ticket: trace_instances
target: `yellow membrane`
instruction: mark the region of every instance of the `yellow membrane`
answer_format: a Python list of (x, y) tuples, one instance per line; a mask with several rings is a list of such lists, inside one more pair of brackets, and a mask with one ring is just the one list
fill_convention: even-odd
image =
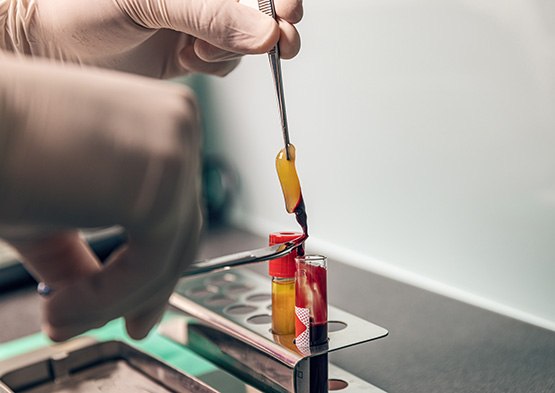
[(285, 201), (287, 213), (292, 213), (294, 212), (301, 198), (301, 190), (300, 183), (295, 166), (296, 152), (295, 146), (289, 143), (288, 148), (290, 158), (288, 161), (287, 158), (286, 151), (284, 147), (278, 154), (276, 158), (276, 168), (281, 186)]

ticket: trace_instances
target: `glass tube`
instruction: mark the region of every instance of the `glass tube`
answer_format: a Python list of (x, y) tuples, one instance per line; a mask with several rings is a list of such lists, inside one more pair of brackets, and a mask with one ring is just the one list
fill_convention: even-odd
[[(328, 339), (328, 314), (327, 291), (327, 258), (319, 255), (306, 255), (296, 257), (295, 308), (296, 317), (295, 336), (295, 343), (300, 352), (306, 355), (310, 355), (310, 347), (327, 345)], [(328, 355), (324, 354), (309, 358), (310, 388), (310, 393), (328, 393)]]
[[(295, 273), (296, 269), (295, 258), (297, 255), (297, 249), (293, 249), (290, 253), (280, 258), (269, 261), (269, 274), (272, 278), (272, 332), (277, 335), (293, 335), (295, 332)], [(269, 235), (269, 245), (281, 244), (301, 237), (304, 234), (296, 232), (274, 232)]]
[(296, 273), (295, 296), (296, 315), (298, 319), (296, 332), (297, 342), (297, 346), (312, 346), (327, 344), (328, 336), (327, 326), (328, 318), (327, 295), (327, 258), (319, 255), (306, 255), (296, 257)]

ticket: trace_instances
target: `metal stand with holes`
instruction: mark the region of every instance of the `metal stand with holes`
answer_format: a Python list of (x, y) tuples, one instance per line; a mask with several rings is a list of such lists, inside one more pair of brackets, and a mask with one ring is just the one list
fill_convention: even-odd
[[(270, 330), (271, 316), (270, 282), (268, 278), (244, 269), (237, 270), (181, 279), (169, 303), (185, 314), (163, 323), (158, 330), (161, 334), (190, 348), (221, 367), (233, 373), (259, 389), (274, 392), (310, 392), (308, 373), (308, 358), (384, 337), (388, 334), (387, 330), (334, 307), (329, 306), (329, 346), (311, 349), (311, 355), (302, 355), (294, 345), (293, 336), (274, 336)], [(330, 390), (340, 390), (344, 392), (384, 392), (374, 386), (331, 364), (329, 364)]]

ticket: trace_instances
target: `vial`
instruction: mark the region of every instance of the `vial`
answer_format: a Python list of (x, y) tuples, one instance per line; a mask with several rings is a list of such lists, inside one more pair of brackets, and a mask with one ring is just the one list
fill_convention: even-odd
[[(295, 311), (296, 315), (295, 344), (301, 353), (307, 356), (311, 354), (311, 348), (327, 346), (328, 340), (328, 312), (327, 289), (327, 258), (319, 255), (305, 255), (296, 257)], [(328, 356), (326, 352), (309, 358), (309, 377), (311, 393), (328, 393)]]
[[(288, 255), (269, 261), (269, 274), (272, 278), (272, 287), (271, 291), (272, 297), (272, 332), (277, 335), (291, 335), (295, 333), (295, 259), (297, 256), (297, 249), (293, 249)], [(301, 237), (304, 234), (295, 232), (276, 232), (269, 235), (269, 244), (274, 245), (284, 243)]]

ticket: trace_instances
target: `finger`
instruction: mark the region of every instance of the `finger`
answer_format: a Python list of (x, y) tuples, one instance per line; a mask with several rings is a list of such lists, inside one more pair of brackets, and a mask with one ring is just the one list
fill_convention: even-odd
[(130, 337), (137, 340), (144, 338), (150, 331), (161, 319), (167, 305), (167, 301), (171, 292), (170, 292), (160, 301), (139, 313), (140, 314), (132, 314), (125, 316), (126, 324), (126, 329)]
[(228, 51), (217, 47), (203, 40), (197, 39), (194, 44), (194, 50), (196, 55), (202, 60), (206, 62), (217, 62), (233, 60), (239, 59), (244, 55), (237, 53)]
[(150, 296), (143, 302), (134, 305), (133, 309), (125, 310), (127, 311), (124, 315), (126, 323), (126, 329), (130, 337), (136, 339), (140, 339), (144, 338), (161, 317), (168, 302), (170, 296), (174, 289), (180, 275), (171, 278), (165, 287), (150, 294)]
[(298, 23), (302, 18), (304, 13), (303, 8), (302, 0), (277, 0), (275, 3), (276, 14), (282, 19), (292, 24)]
[[(166, 287), (166, 291), (157, 292), (145, 302), (138, 305), (136, 309), (131, 311), (125, 315), (127, 331), (131, 338), (140, 339), (144, 338), (161, 317), (166, 306), (169, 298), (180, 276), (176, 275), (171, 283)], [(190, 246), (199, 243), (198, 232), (193, 230), (185, 237), (181, 237), (177, 245), (176, 259), (180, 261), (185, 262), (184, 266), (195, 257), (196, 247)], [(190, 223), (190, 228), (199, 228), (201, 224), (202, 218), (200, 211), (194, 214)]]
[(132, 19), (142, 26), (154, 29), (167, 28), (189, 34), (208, 42), (222, 49), (237, 53), (250, 54), (260, 54), (266, 52), (275, 45), (279, 37), (278, 27), (274, 20), (258, 10), (231, 0), (189, 0), (186, 7), (181, 1), (151, 2), (141, 2), (137, 4), (119, 0), (120, 6)]
[(210, 74), (218, 76), (224, 76), (228, 74), (236, 68), (240, 61), (240, 59), (236, 59), (223, 61), (213, 62), (205, 61), (200, 58), (195, 51), (194, 45), (184, 47), (179, 54), (179, 61), (182, 67), (189, 71)]
[(21, 255), (26, 266), (36, 278), (46, 283), (52, 288), (60, 286), (98, 271), (102, 268), (100, 263), (87, 244), (80, 236), (77, 231), (71, 231), (67, 232), (60, 232), (52, 234), (47, 234), (27, 240), (14, 240), (10, 242), (17, 250)]
[[(280, 37), (279, 44), (281, 57), (285, 59), (290, 59), (296, 56), (300, 50), (300, 35), (294, 26), (284, 20), (279, 19), (278, 22), (280, 30)], [(228, 51), (217, 47), (203, 40), (197, 39), (194, 44), (195, 54), (202, 60), (206, 62), (219, 62), (239, 59), (244, 55), (237, 53)]]
[(97, 329), (102, 327), (110, 321), (106, 320), (106, 321), (95, 323), (97, 324), (91, 324), (90, 322), (82, 323), (77, 323), (70, 326), (54, 327), (50, 324), (44, 321), (41, 327), (42, 331), (54, 342), (61, 342), (69, 339), (92, 329)]
[(98, 327), (110, 320), (120, 316), (129, 311), (135, 309), (137, 304), (146, 303), (152, 295), (168, 291), (167, 287), (172, 287), (175, 278), (178, 274), (170, 266), (173, 262), (169, 254), (171, 245), (164, 241), (137, 240), (131, 240), (128, 247), (115, 254), (110, 260), (105, 268), (73, 283), (56, 290), (47, 300), (45, 304), (46, 316), (46, 330), (52, 339), (57, 341), (64, 340), (92, 328)]
[(280, 36), (279, 45), (281, 58), (286, 59), (290, 59), (296, 56), (300, 50), (301, 44), (300, 40), (300, 36), (298, 32), (294, 26), (289, 23), (285, 21), (280, 19), (278, 21), (280, 29)]

